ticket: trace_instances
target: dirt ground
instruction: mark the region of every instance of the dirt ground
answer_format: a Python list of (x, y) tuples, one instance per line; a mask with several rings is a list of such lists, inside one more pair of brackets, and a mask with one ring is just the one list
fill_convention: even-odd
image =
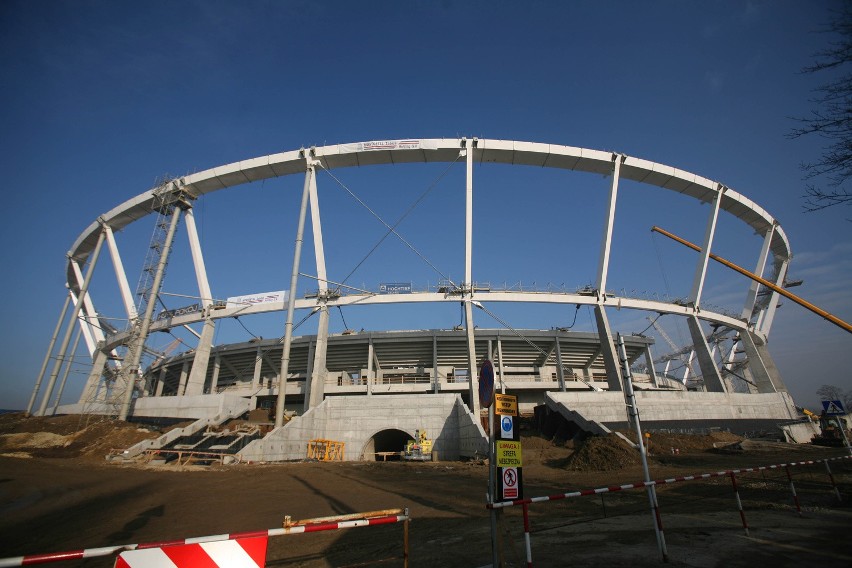
[[(399, 507), (410, 510), (410, 566), (483, 567), (491, 564), (490, 519), (485, 504), (488, 470), (484, 462), (398, 462), (290, 463), (274, 465), (160, 466), (120, 465), (103, 460), (110, 449), (127, 447), (136, 441), (159, 435), (159, 431), (119, 422), (88, 422), (77, 416), (22, 419), (19, 414), (0, 416), (0, 558), (130, 543), (140, 543), (280, 527), (285, 516), (301, 519)], [(750, 535), (745, 533), (728, 476), (658, 486), (658, 493), (669, 567), (792, 566), (814, 563), (822, 567), (852, 566), (852, 460), (841, 459), (830, 463), (843, 500), (837, 501), (823, 463), (790, 467), (802, 511), (798, 514), (784, 467), (736, 476)], [(645, 490), (625, 490), (531, 505), (530, 510), (532, 560), (534, 566), (664, 566)], [(525, 498), (642, 481), (643, 475), (637, 453), (614, 438), (593, 438), (582, 444), (553, 442), (528, 429), (522, 437)], [(650, 474), (654, 479), (843, 456), (843, 449), (746, 440), (722, 432), (707, 436), (653, 434), (651, 440)], [(267, 566), (334, 567), (365, 565), (402, 566), (403, 526), (390, 525), (271, 538), (268, 547)], [(496, 520), (506, 566), (525, 566), (522, 513), (519, 506), (505, 510)], [(112, 557), (55, 564), (59, 566), (112, 566)]]

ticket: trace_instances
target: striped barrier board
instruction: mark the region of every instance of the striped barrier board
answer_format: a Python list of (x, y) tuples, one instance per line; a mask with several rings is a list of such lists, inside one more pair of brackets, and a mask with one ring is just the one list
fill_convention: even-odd
[[(128, 544), (69, 551), (4, 558), (0, 558), (0, 568), (7, 568), (43, 564), (69, 560), (78, 560), (97, 557), (108, 556), (126, 551), (167, 547), (189, 544), (211, 543), (212, 542), (277, 536), (389, 524), (410, 521), (407, 509), (395, 514), (385, 514), (352, 520), (315, 522), (311, 520), (299, 522), (304, 524), (292, 524), (282, 528), (188, 538), (179, 540), (138, 544)], [(358, 515), (350, 515), (346, 517), (353, 517)], [(366, 513), (360, 516), (372, 514)]]
[(114, 563), (115, 568), (264, 568), (266, 559), (267, 536), (249, 538), (149, 548), (122, 552)]
[(839, 460), (852, 459), (852, 456), (840, 456), (842, 457), (829, 458), (821, 460), (813, 460), (749, 468), (729, 470), (712, 473), (698, 474), (645, 482), (640, 482), (614, 486), (582, 490), (553, 495), (514, 500), (486, 504), (487, 508), (492, 509), (505, 508), (513, 506), (572, 498), (646, 487), (707, 478), (728, 476), (735, 474), (754, 472), (786, 468), (794, 466), (810, 465)]

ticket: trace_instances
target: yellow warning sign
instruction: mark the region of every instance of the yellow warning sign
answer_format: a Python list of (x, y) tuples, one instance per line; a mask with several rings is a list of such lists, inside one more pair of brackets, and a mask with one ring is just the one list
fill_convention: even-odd
[(495, 413), (499, 415), (518, 416), (517, 397), (513, 395), (495, 394)]
[(522, 467), (522, 458), (521, 443), (517, 441), (498, 440), (496, 443), (496, 463), (498, 467)]

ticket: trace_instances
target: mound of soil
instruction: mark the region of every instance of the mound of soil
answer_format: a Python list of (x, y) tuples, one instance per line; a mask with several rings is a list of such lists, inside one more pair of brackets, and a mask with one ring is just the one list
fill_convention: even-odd
[(0, 452), (7, 454), (13, 453), (19, 457), (27, 455), (32, 457), (75, 458), (102, 460), (113, 449), (123, 449), (143, 440), (157, 437), (160, 432), (122, 421), (102, 419), (98, 417), (66, 416), (44, 417), (25, 417), (19, 413), (0, 415)]
[(567, 458), (564, 468), (575, 471), (614, 471), (641, 464), (639, 452), (631, 447), (615, 434), (610, 434), (606, 436), (596, 436), (588, 438)]

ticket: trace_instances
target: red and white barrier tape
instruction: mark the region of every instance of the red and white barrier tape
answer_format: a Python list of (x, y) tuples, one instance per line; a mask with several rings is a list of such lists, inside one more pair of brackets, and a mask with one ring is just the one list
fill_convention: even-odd
[(24, 566), (49, 563), (67, 560), (73, 560), (112, 555), (123, 551), (179, 545), (211, 542), (247, 538), (277, 536), (370, 526), (375, 525), (392, 524), (409, 520), (410, 516), (403, 514), (337, 522), (330, 522), (292, 526), (284, 528), (269, 529), (264, 531), (256, 531), (196, 537), (179, 540), (152, 543), (136, 544), (129, 544), (80, 550), (4, 558), (0, 559), (0, 568)]
[(683, 476), (647, 482), (642, 482), (569, 492), (560, 494), (499, 502), (485, 505), (488, 508), (504, 508), (526, 504), (558, 500), (569, 498), (626, 490), (693, 480), (727, 476), (737, 474), (785, 468), (793, 466), (810, 465), (837, 460), (852, 459), (852, 456), (840, 456), (842, 457), (829, 458), (821, 460), (813, 460), (749, 468), (729, 470), (712, 473), (699, 474), (687, 476)]

